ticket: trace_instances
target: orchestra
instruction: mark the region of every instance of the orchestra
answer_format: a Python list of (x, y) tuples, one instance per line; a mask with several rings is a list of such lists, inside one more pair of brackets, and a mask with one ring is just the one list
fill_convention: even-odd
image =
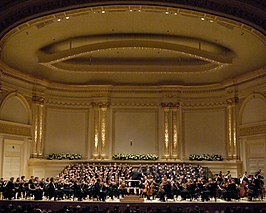
[(44, 199), (51, 200), (61, 200), (70, 199), (80, 201), (90, 199), (88, 200), (106, 201), (107, 198), (114, 199), (118, 199), (127, 195), (132, 194), (151, 200), (157, 199), (163, 202), (169, 199), (176, 201), (180, 198), (180, 200), (199, 200), (204, 201), (222, 199), (227, 201), (238, 200), (245, 197), (249, 200), (256, 199), (263, 199), (265, 191), (263, 177), (259, 172), (253, 175), (248, 175), (246, 171), (241, 178), (232, 178), (229, 171), (225, 174), (219, 173), (207, 178), (203, 167), (199, 166), (182, 164), (162, 165), (140, 165), (136, 168), (126, 164), (97, 165), (88, 163), (74, 164), (66, 167), (60, 174), (55, 177), (47, 178), (30, 177), (27, 181), (25, 175), (15, 180), (12, 176), (8, 181), (1, 178), (0, 183), (0, 198), (9, 200), (14, 199), (29, 199), (40, 200)]

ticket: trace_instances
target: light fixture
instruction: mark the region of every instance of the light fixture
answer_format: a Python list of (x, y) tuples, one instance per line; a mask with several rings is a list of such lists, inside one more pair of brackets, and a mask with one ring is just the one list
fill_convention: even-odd
[(164, 13), (168, 15), (170, 13), (167, 11)]
[(209, 20), (209, 22), (213, 23), (214, 21), (213, 20)]
[(200, 19), (203, 21), (206, 19), (203, 17)]
[(103, 9), (102, 13), (104, 14), (105, 12)]
[(62, 20), (59, 18), (56, 20), (59, 22)]
[(175, 15), (177, 15), (176, 11), (174, 14)]
[(67, 21), (70, 17), (68, 16), (66, 17)]

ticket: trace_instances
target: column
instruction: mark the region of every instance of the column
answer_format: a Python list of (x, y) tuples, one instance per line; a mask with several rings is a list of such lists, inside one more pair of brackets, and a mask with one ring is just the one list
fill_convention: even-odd
[(163, 108), (164, 118), (164, 137), (163, 154), (163, 158), (168, 159), (170, 156), (170, 143), (169, 145), (170, 139), (169, 124), (169, 120), (170, 112), (169, 114), (170, 107), (164, 104), (162, 104)]
[(33, 99), (33, 140), (32, 157), (37, 158), (42, 158), (43, 156), (43, 140), (44, 120), (44, 103), (45, 99), (43, 97), (37, 96), (33, 96), (32, 101)]
[(172, 139), (171, 154), (171, 158), (175, 159), (179, 159), (180, 157), (179, 149), (180, 143), (179, 145), (180, 131), (180, 111), (179, 104), (178, 104), (171, 109), (172, 113)]
[(95, 160), (96, 159), (99, 157), (99, 146), (100, 136), (100, 132), (99, 115), (100, 114), (99, 105), (97, 103), (93, 103), (94, 109), (94, 140), (92, 146), (92, 156)]
[(227, 100), (227, 122), (228, 136), (227, 151), (228, 159), (239, 159), (238, 141), (237, 128), (237, 109), (238, 99), (236, 96), (235, 98), (231, 98)]
[(108, 158), (107, 149), (108, 145), (107, 136), (107, 127), (106, 129), (107, 123), (107, 114), (108, 106), (109, 105), (105, 104), (100, 107), (100, 111), (101, 127), (100, 129), (101, 133), (101, 145), (100, 154), (102, 159), (104, 159)]
[(98, 103), (93, 103), (94, 109), (94, 139), (92, 147), (92, 157), (95, 159), (104, 159), (108, 158), (108, 152), (107, 127), (107, 114), (109, 103), (103, 102), (96, 102)]

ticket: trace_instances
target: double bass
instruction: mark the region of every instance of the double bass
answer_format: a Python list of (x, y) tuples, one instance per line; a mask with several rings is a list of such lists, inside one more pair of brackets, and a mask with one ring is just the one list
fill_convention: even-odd
[(247, 194), (247, 187), (248, 183), (244, 180), (243, 180), (240, 186), (239, 190), (239, 194), (241, 198), (245, 197)]

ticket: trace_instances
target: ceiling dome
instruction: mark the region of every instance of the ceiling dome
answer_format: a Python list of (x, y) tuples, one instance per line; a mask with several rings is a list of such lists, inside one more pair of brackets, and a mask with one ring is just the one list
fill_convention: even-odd
[(105, 5), (95, 4), (89, 4), (81, 8), (72, 8), (62, 11), (51, 11), (46, 14), (24, 21), (4, 34), (1, 40), (1, 64), (15, 72), (50, 82), (68, 85), (152, 85), (206, 85), (218, 83), (247, 74), (258, 69), (265, 67), (266, 41), (263, 31), (257, 29), (239, 20), (234, 20), (206, 11), (197, 11), (192, 8), (183, 8), (176, 4), (146, 4), (138, 2), (128, 4), (122, 1), (120, 3)]

